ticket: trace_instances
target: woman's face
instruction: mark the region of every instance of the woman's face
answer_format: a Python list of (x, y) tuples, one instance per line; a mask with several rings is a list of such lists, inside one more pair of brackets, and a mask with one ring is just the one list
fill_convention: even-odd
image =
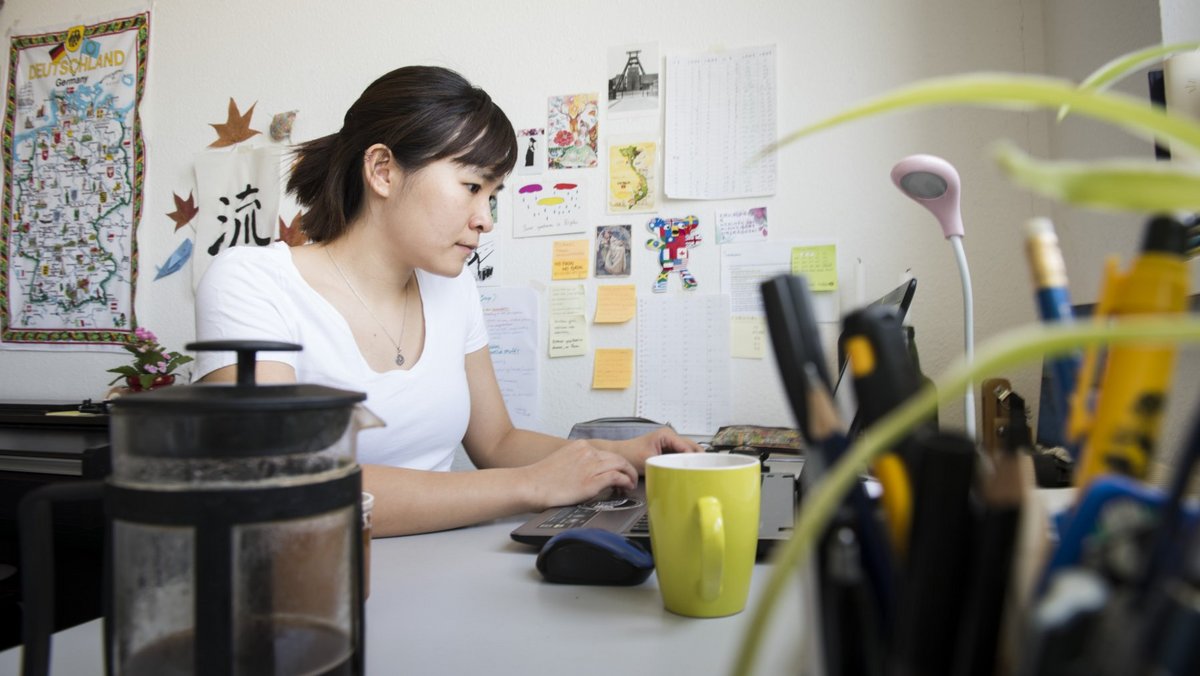
[(434, 162), (415, 172), (401, 172), (400, 189), (389, 195), (392, 230), (398, 241), (398, 250), (409, 265), (443, 276), (457, 276), (478, 245), (480, 234), (492, 231), (491, 202), (503, 187), (502, 179), (488, 178), (485, 171), (477, 167), (462, 165), (448, 158)]

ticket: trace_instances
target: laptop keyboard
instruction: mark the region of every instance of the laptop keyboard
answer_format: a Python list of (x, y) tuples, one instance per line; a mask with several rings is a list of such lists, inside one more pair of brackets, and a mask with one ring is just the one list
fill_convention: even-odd
[[(620, 511), (642, 507), (645, 502), (633, 496), (607, 500), (595, 500), (575, 506), (564, 507), (539, 524), (537, 528), (558, 529), (566, 529), (583, 527), (601, 512), (614, 511)], [(643, 523), (647, 523), (644, 532), (648, 533), (648, 517), (644, 514), (635, 525), (635, 529)]]

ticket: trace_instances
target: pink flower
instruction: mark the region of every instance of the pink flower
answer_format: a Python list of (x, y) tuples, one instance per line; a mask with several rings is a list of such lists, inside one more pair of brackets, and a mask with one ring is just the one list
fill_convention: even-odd
[(148, 329), (141, 327), (135, 328), (135, 336), (140, 340), (153, 343), (157, 340), (155, 334)]
[(145, 371), (149, 373), (154, 374), (159, 372), (159, 368), (152, 364), (147, 364), (144, 368)]

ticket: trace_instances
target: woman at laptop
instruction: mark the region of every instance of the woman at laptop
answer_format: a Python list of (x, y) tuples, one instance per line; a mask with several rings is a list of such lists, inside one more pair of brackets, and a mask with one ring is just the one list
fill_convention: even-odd
[[(403, 67), (372, 82), (345, 115), (341, 131), (299, 145), (287, 186), (305, 210), (301, 226), (311, 243), (291, 248), (281, 241), (266, 247), (232, 247), (216, 257), (196, 290), (197, 340), (240, 339), (275, 340), (302, 344), (302, 352), (261, 354), (256, 370), (260, 382), (308, 382), (367, 392), (366, 406), (386, 421), (386, 427), (361, 432), (358, 444), (365, 489), (375, 494), (373, 533), (390, 535), (441, 530), (582, 501), (610, 488), (632, 489), (647, 457), (664, 452), (696, 452), (700, 447), (665, 428), (629, 441), (571, 441), (513, 427), (493, 372), (478, 293), (464, 264), (478, 244), (480, 235), (492, 230), (495, 199), (518, 156), (512, 124), (487, 94), (450, 70), (433, 67)], [(203, 352), (197, 359), (196, 376), (207, 382), (235, 381), (234, 354)], [(448, 472), (455, 450), (461, 442), (479, 472)]]

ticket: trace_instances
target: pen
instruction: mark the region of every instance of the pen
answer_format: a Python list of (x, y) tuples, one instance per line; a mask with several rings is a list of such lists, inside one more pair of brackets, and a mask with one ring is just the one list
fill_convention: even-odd
[(821, 615), (821, 629), (823, 637), (824, 673), (831, 675), (862, 675), (873, 676), (883, 674), (884, 656), (883, 644), (878, 633), (878, 620), (873, 613), (873, 604), (866, 594), (857, 533), (849, 523), (854, 519), (844, 510), (838, 515), (822, 539), (821, 558), (819, 564), (821, 583), (820, 597)]
[[(1065, 264), (1057, 236), (1050, 220), (1046, 218), (1033, 218), (1026, 222), (1026, 251), (1032, 270), (1039, 315), (1045, 323), (1069, 323), (1074, 319), (1069, 296)], [(1054, 358), (1051, 363), (1053, 400), (1051, 404), (1059, 420), (1065, 420), (1069, 398), (1074, 390), (1078, 379), (1080, 351), (1073, 351)], [(1073, 460), (1078, 460), (1078, 447), (1061, 439), (1041, 439), (1045, 445), (1064, 445), (1071, 454)]]
[(893, 627), (894, 673), (900, 675), (950, 674), (955, 652), (948, 646), (955, 646), (962, 633), (965, 591), (969, 576), (977, 518), (970, 494), (975, 479), (977, 451), (974, 441), (960, 433), (941, 432), (922, 437), (916, 444), (919, 453), (912, 484), (914, 501), (911, 539), (907, 563), (902, 577)]
[[(1083, 486), (1103, 472), (1116, 472), (1141, 479), (1145, 478), (1160, 428), (1176, 350), (1175, 346), (1136, 344), (1110, 347), (1092, 424), (1084, 445), (1075, 479), (1076, 486)], [(1146, 228), (1141, 253), (1134, 261), (1128, 273), (1108, 278), (1106, 287), (1112, 287), (1111, 312), (1113, 316), (1185, 313), (1189, 278), (1185, 255), (1186, 227), (1169, 215), (1150, 218)]]
[[(876, 516), (874, 508), (861, 481), (855, 481), (843, 503), (850, 508), (853, 518), (852, 522), (867, 580), (873, 592), (874, 610), (868, 614), (880, 623), (875, 633), (885, 637), (892, 618), (895, 589), (894, 579), (895, 571), (888, 541)], [(821, 450), (823, 469), (835, 464), (849, 444), (829, 391), (820, 381), (815, 367), (809, 363), (805, 370), (809, 400), (808, 415), (813, 436), (811, 442)]]

